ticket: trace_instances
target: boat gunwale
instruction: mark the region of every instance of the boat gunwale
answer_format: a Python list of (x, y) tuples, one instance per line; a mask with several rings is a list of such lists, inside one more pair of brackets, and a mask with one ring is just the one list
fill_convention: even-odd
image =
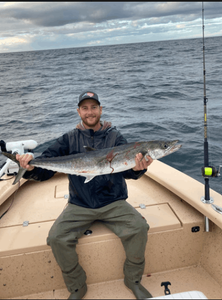
[[(201, 199), (204, 194), (204, 184), (198, 181), (178, 170), (162, 162), (155, 160), (149, 168), (145, 175), (149, 177), (163, 186), (185, 201), (192, 206), (202, 214), (207, 217), (220, 228), (222, 229), (222, 215), (217, 213), (210, 205), (202, 202)], [(211, 189), (210, 190), (210, 194), (214, 200), (214, 204), (222, 207), (222, 195)]]

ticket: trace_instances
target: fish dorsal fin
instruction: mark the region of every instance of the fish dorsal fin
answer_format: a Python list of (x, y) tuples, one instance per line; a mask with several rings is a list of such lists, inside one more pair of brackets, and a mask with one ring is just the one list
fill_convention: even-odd
[(97, 149), (87, 146), (83, 146), (86, 150), (87, 151), (95, 151)]
[(91, 175), (88, 176), (84, 175), (86, 178), (84, 182), (85, 183), (86, 183), (92, 180), (95, 176), (96, 175), (89, 176)]

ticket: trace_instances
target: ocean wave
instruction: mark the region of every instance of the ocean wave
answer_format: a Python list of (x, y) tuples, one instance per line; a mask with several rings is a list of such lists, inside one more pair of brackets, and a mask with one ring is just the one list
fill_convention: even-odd
[[(113, 123), (129, 141), (164, 139), (179, 139), (183, 146), (180, 150), (169, 156), (162, 158), (164, 162), (200, 181), (203, 181), (200, 170), (203, 164), (203, 81), (201, 39), (191, 39), (189, 40), (180, 40), (93, 47), (88, 47), (0, 54), (0, 70), (3, 75), (0, 84), (0, 109), (1, 113), (0, 124), (0, 139), (10, 141), (14, 140), (35, 139), (39, 144), (35, 151), (39, 154), (55, 141), (59, 136), (75, 127), (80, 120), (76, 111), (79, 94), (87, 88), (98, 93), (103, 107), (103, 113), (102, 118)], [(222, 41), (222, 37), (206, 38), (206, 68), (208, 107), (208, 125), (210, 160), (217, 165), (221, 164), (221, 155), (222, 141), (220, 128), (222, 107), (221, 98), (221, 84), (222, 76), (220, 71), (222, 62), (220, 52)], [(219, 181), (212, 183), (217, 191), (221, 191), (221, 185)], [(0, 155), (0, 164), (5, 159)]]

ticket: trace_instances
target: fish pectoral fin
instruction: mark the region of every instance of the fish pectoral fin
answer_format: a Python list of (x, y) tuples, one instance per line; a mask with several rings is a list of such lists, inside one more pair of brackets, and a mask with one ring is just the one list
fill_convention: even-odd
[(85, 183), (86, 183), (92, 180), (95, 176), (96, 175), (91, 175), (93, 176), (85, 176), (86, 178), (84, 182)]
[(86, 150), (87, 151), (95, 151), (97, 149), (87, 146), (83, 146)]
[(17, 175), (13, 183), (13, 185), (17, 183), (22, 177), (27, 170), (28, 169), (26, 169), (20, 167)]

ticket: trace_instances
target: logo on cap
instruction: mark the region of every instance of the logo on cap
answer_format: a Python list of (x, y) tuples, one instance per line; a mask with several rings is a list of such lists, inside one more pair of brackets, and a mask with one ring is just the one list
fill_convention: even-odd
[(82, 98), (86, 96), (93, 97), (94, 95), (94, 93), (86, 92), (88, 93), (85, 93), (82, 97)]

